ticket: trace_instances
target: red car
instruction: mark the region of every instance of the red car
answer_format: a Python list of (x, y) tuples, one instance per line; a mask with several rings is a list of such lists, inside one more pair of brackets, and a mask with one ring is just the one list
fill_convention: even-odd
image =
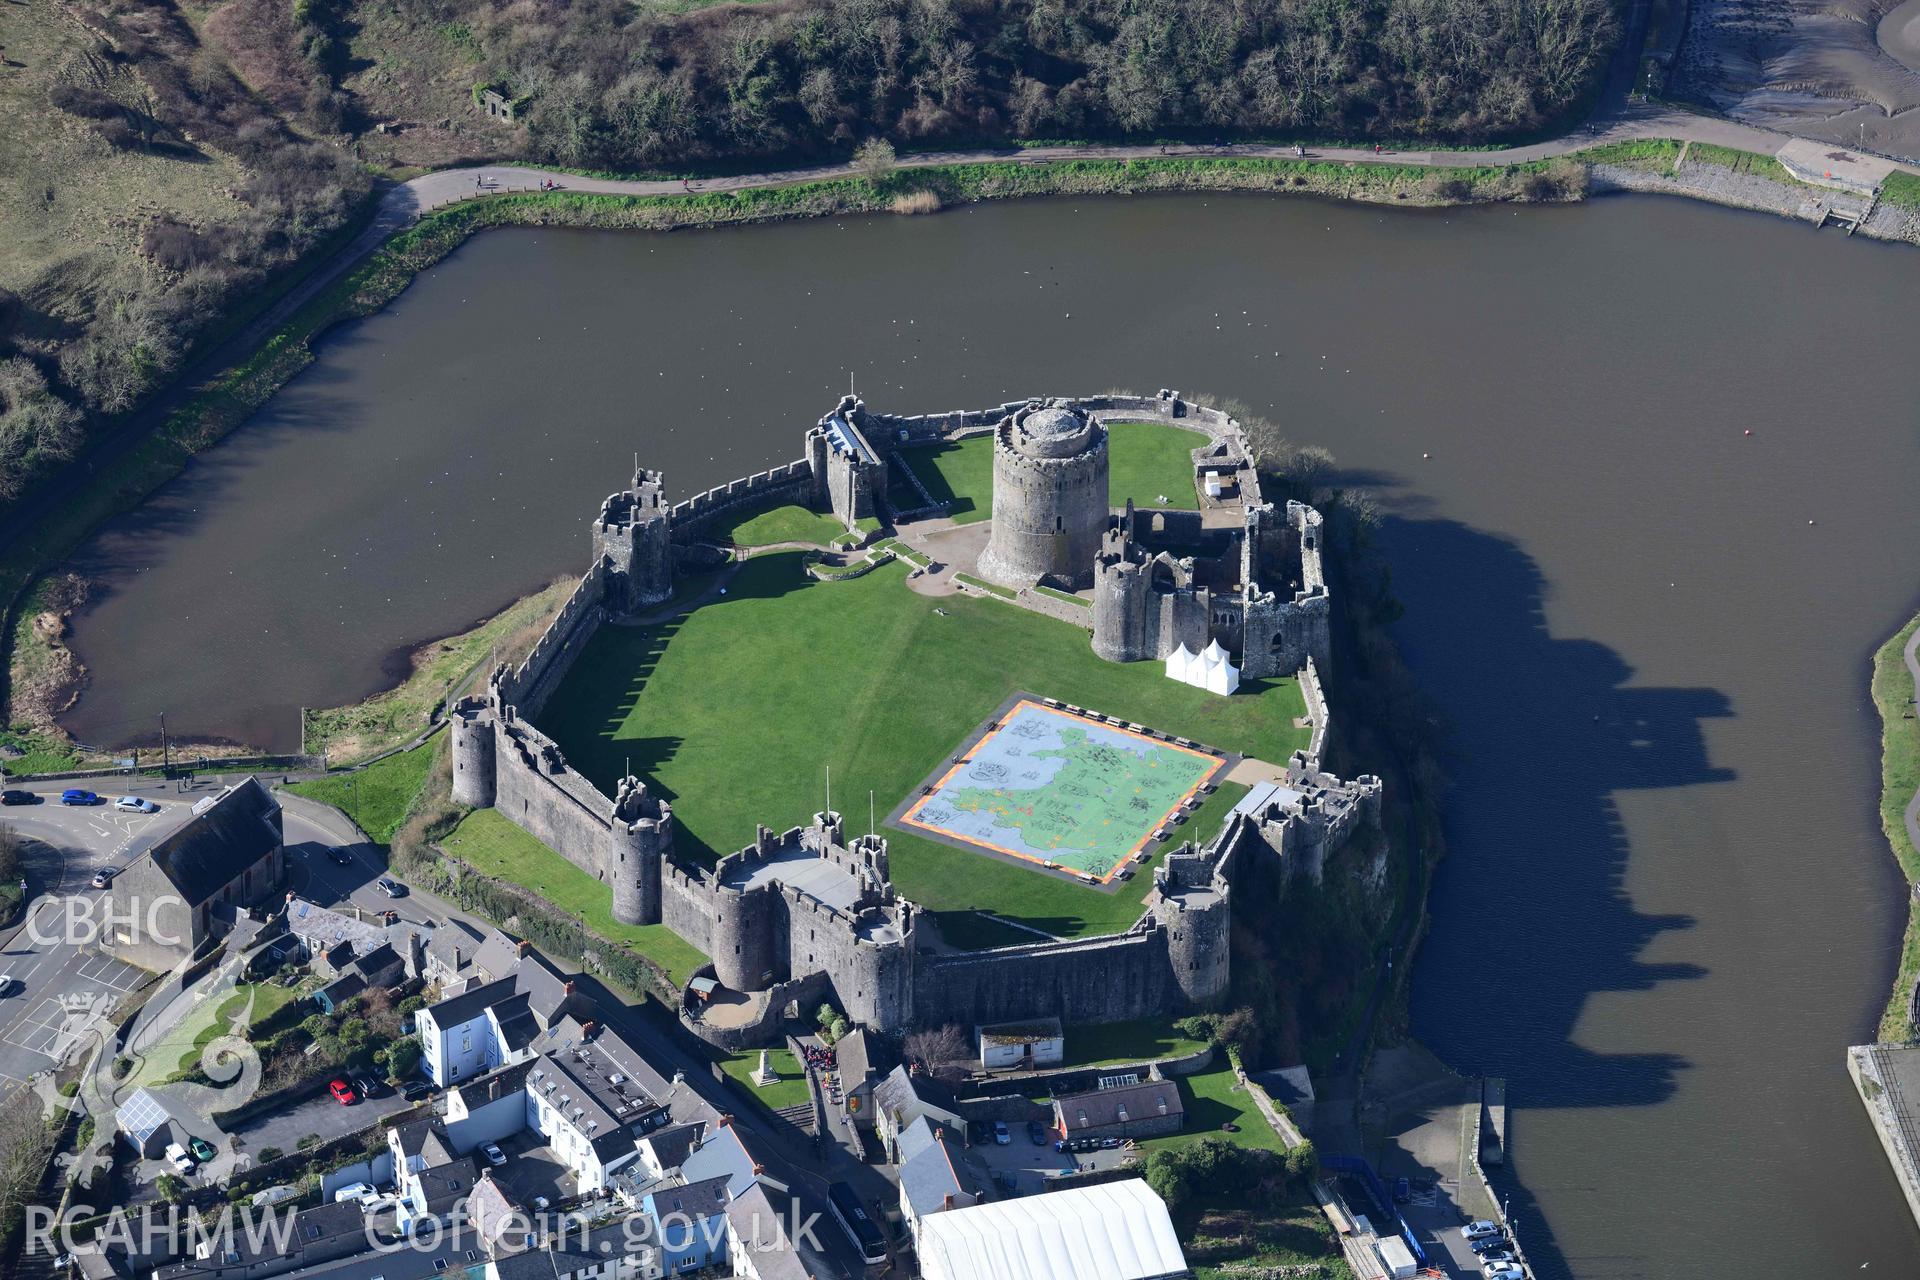
[(328, 1089), (335, 1100), (343, 1106), (351, 1105), (358, 1100), (355, 1090), (345, 1079), (337, 1078), (329, 1083)]

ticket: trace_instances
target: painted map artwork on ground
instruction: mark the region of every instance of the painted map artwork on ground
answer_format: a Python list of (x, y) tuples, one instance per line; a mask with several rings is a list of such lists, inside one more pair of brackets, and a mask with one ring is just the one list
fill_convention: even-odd
[(1206, 780), (1221, 762), (1218, 757), (1108, 725), (1081, 715), (1023, 699), (899, 819), (904, 825), (1011, 856), (1082, 872), (1107, 881)]

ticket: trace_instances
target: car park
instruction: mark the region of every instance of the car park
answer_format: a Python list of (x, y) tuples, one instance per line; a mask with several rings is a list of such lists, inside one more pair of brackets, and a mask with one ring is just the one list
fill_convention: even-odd
[(141, 797), (131, 796), (120, 796), (113, 801), (113, 808), (119, 811), (146, 814), (158, 812), (160, 807), (157, 803)]
[(36, 794), (28, 791), (16, 789), (7, 789), (0, 792), (0, 805), (13, 806), (33, 805), (43, 803), (43, 798)]
[(328, 1090), (335, 1100), (342, 1105), (350, 1105), (358, 1100), (353, 1088), (348, 1081), (342, 1078), (336, 1078), (329, 1082)]
[(507, 1160), (505, 1154), (497, 1144), (489, 1142), (482, 1145), (480, 1149), (490, 1166), (497, 1167), (503, 1166)]
[(187, 1144), (189, 1150), (194, 1159), (203, 1163), (213, 1161), (218, 1153), (211, 1143), (201, 1137), (190, 1137)]
[(61, 800), (62, 805), (83, 807), (103, 804), (102, 798), (97, 794), (84, 789), (72, 788), (63, 790)]
[(165, 1149), (165, 1158), (180, 1174), (191, 1174), (196, 1168), (195, 1162), (181, 1145), (177, 1143), (171, 1143)]
[(993, 1121), (993, 1140), (998, 1145), (1009, 1145), (1012, 1139), (1008, 1125), (1004, 1120)]

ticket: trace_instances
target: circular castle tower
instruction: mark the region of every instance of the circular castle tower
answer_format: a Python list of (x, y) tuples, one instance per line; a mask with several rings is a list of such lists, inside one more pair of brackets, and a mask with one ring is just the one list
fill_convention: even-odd
[(1089, 585), (1108, 519), (1108, 432), (1089, 416), (1064, 400), (1034, 401), (1000, 423), (995, 430), (991, 534), (978, 568), (983, 577), (1006, 586), (1027, 586), (1043, 578), (1075, 588)]
[(637, 925), (660, 923), (662, 918), (661, 891), (662, 865), (672, 848), (674, 821), (669, 804), (649, 794), (645, 784), (631, 775), (620, 781), (610, 823), (606, 873), (612, 889), (612, 914), (618, 922)]

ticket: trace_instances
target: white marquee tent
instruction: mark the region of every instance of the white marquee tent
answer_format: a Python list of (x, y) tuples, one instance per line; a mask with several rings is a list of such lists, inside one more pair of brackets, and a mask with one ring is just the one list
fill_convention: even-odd
[(1206, 650), (1199, 654), (1192, 653), (1183, 643), (1165, 659), (1165, 675), (1169, 678), (1225, 696), (1236, 692), (1240, 681), (1240, 671), (1232, 665), (1226, 652), (1215, 640), (1210, 642)]
[(1189, 1273), (1164, 1202), (1139, 1178), (929, 1214), (921, 1221), (918, 1250), (924, 1280), (1169, 1280)]

